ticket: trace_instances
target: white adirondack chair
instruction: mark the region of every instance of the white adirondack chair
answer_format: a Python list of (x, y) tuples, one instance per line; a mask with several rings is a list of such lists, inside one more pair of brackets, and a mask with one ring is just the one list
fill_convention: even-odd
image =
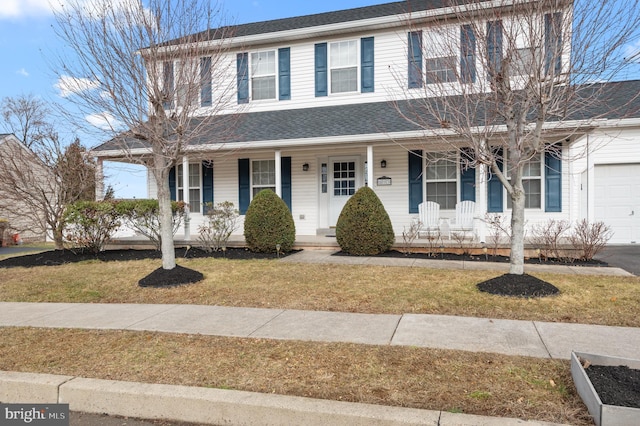
[(419, 234), (424, 233), (429, 234), (433, 232), (440, 231), (440, 206), (437, 202), (427, 201), (419, 204), (419, 218), (422, 225)]
[(449, 223), (449, 232), (472, 232), (472, 236), (475, 238), (474, 220), (476, 203), (473, 201), (464, 201), (457, 203), (456, 208), (455, 218)]

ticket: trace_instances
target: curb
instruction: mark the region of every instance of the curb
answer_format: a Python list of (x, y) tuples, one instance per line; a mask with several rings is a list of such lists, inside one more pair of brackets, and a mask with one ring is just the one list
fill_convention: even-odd
[(239, 391), (172, 385), (154, 384), (82, 378), (71, 376), (0, 371), (0, 403), (68, 403), (72, 411), (149, 419), (158, 419), (207, 424), (258, 425), (285, 425), (304, 424), (310, 426), (319, 426), (329, 424), (339, 426), (363, 426), (367, 425), (386, 426), (421, 425), (448, 426), (504, 426), (515, 425), (538, 426), (554, 426), (554, 423), (538, 422), (507, 418), (488, 417), (419, 409), (385, 406)]

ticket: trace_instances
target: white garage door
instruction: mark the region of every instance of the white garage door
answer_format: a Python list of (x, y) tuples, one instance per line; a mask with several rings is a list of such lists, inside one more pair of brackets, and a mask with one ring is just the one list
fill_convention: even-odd
[(640, 243), (640, 164), (624, 164), (620, 165), (596, 165), (595, 170), (595, 219), (606, 223), (615, 232), (609, 243), (617, 243), (626, 244), (634, 242)]

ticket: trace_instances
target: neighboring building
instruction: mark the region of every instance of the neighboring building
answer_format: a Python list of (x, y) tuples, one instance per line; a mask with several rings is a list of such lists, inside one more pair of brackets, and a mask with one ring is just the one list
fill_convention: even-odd
[[(3, 190), (4, 185), (11, 185), (12, 178), (0, 177), (0, 219), (7, 219), (10, 227), (5, 231), (4, 242), (11, 241), (14, 233), (18, 233), (22, 242), (46, 241), (46, 225), (44, 207), (37, 205), (18, 196), (13, 192), (9, 194)], [(19, 169), (23, 177), (18, 181), (33, 181), (43, 182), (48, 179), (46, 172), (33, 152), (27, 147), (13, 134), (0, 134), (0, 173), (7, 173), (11, 170)], [(42, 185), (33, 185), (34, 190)]]
[[(407, 26), (406, 1), (237, 26), (235, 36), (242, 45), (229, 58), (237, 72), (237, 105), (242, 107), (235, 138), (220, 144), (214, 134), (204, 136), (201, 143), (195, 144), (170, 178), (172, 197), (187, 200), (191, 207), (191, 230), (202, 221), (202, 203), (232, 201), (243, 215), (255, 193), (267, 187), (276, 191), (291, 209), (298, 235), (322, 235), (331, 231), (344, 204), (359, 187), (370, 185), (380, 198), (390, 216), (397, 236), (418, 216), (418, 204), (423, 201), (438, 201), (442, 218), (454, 218), (456, 203), (466, 200), (476, 201), (475, 233), (481, 242), (487, 237), (485, 214), (509, 214), (506, 191), (482, 169), (466, 169), (459, 162), (426, 162), (430, 152), (437, 156), (444, 147), (435, 140), (427, 140), (423, 131), (398, 113), (410, 103), (411, 89), (427, 83), (428, 72), (438, 72), (438, 60), (410, 47), (422, 44), (431, 27), (447, 12), (432, 1), (412, 1), (411, 17), (415, 25)], [(544, 154), (532, 160), (528, 179), (527, 227), (550, 219), (604, 221), (614, 229), (613, 243), (640, 242), (640, 113), (614, 115), (578, 132), (568, 125), (560, 159)], [(108, 142), (93, 150), (99, 161), (131, 161), (115, 143)], [(607, 87), (628, 97), (640, 91), (640, 81), (610, 83)], [(155, 197), (156, 187), (152, 174), (148, 173), (148, 196)], [(129, 154), (142, 155), (147, 149), (135, 144)], [(211, 101), (208, 95), (201, 98), (203, 112)], [(414, 69), (426, 70), (417, 76)]]

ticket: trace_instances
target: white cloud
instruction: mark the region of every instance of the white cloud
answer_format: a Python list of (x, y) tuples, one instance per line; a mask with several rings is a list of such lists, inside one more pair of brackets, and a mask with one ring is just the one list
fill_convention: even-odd
[(7, 18), (17, 18), (49, 15), (56, 11), (60, 11), (66, 3), (77, 3), (88, 10), (96, 11), (101, 10), (105, 7), (109, 10), (114, 9), (120, 9), (139, 4), (139, 0), (39, 0), (0, 0), (0, 19)]
[(50, 14), (55, 9), (59, 9), (60, 2), (56, 0), (2, 0), (0, 3), (0, 18), (18, 18), (28, 16), (34, 16)]
[(17, 69), (16, 74), (17, 74), (21, 75), (25, 77), (29, 77), (30, 74), (29, 73), (25, 68), (22, 68), (18, 70)]
[(636, 42), (628, 44), (624, 47), (624, 59), (627, 61), (640, 62), (640, 41), (636, 41)]
[(107, 112), (103, 112), (101, 113), (97, 113), (86, 116), (85, 119), (92, 125), (100, 129), (105, 130), (115, 130), (122, 127), (119, 121), (111, 114)]
[(68, 76), (61, 76), (55, 85), (55, 88), (58, 89), (60, 96), (65, 98), (77, 93), (80, 93), (89, 90), (95, 89), (99, 87), (98, 83), (87, 78), (75, 78)]

